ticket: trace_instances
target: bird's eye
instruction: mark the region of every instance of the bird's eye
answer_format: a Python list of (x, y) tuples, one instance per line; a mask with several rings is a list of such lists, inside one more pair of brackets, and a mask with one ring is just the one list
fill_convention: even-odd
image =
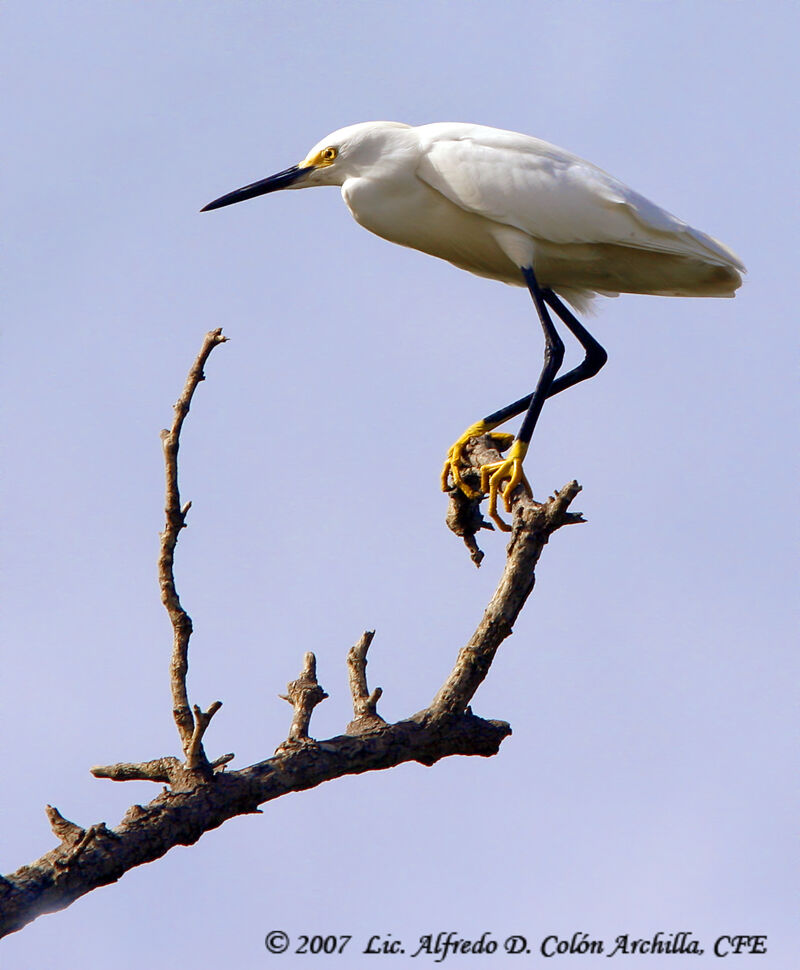
[(329, 161), (333, 161), (337, 156), (337, 152), (336, 148), (332, 147), (328, 147), (322, 150), (321, 155), (322, 159)]

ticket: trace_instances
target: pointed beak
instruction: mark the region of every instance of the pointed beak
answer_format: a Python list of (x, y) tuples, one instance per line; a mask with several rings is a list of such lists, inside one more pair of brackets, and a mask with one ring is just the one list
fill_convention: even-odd
[(281, 172), (233, 191), (209, 203), (199, 211), (203, 212), (213, 210), (272, 192), (290, 187), (305, 175), (313, 170), (313, 166), (304, 166), (296, 165)]

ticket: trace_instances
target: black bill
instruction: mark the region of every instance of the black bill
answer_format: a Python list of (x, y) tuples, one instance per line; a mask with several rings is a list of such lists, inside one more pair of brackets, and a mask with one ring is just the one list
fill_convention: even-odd
[(313, 168), (296, 165), (281, 172), (238, 189), (215, 200), (203, 207), (200, 211), (204, 212), (216, 209), (246, 200), (271, 192), (286, 188), (290, 186)]

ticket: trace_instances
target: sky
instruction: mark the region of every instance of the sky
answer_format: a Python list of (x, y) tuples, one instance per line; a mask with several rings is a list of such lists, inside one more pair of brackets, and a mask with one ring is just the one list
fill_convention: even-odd
[[(796, 966), (796, 787), (790, 752), (795, 722), (796, 378), (797, 6), (788, 2), (355, 2), (5, 2), (1, 16), (5, 81), (4, 320), (2, 330), (3, 731), (6, 780), (0, 803), (2, 871), (11, 871), (53, 847), (45, 803), (82, 825), (118, 822), (129, 805), (155, 797), (156, 785), (94, 780), (89, 766), (178, 754), (166, 676), (172, 635), (157, 594), (156, 555), (164, 492), (159, 436), (206, 330), (222, 325), (231, 341), (214, 352), (182, 436), (181, 484), (193, 506), (176, 555), (179, 592), (194, 621), (189, 689), (195, 703), (225, 702), (205, 739), (209, 756), (235, 751), (234, 769), (267, 758), (286, 735), (292, 711), (278, 698), (313, 649), (328, 698), (314, 713), (312, 735), (341, 734), (351, 715), (344, 657), (364, 629), (376, 629), (368, 675), (392, 721), (426, 707), (479, 619), (503, 566), (505, 538), (487, 533), (480, 571), (446, 528), (438, 477), (447, 447), (468, 424), (529, 391), (541, 365), (541, 334), (526, 294), (376, 238), (354, 224), (335, 189), (281, 193), (205, 215), (197, 210), (221, 194), (294, 164), (326, 133), (359, 120), (469, 121), (536, 134), (588, 159), (738, 252), (749, 272), (736, 300), (604, 299), (589, 325), (610, 355), (602, 374), (547, 404), (525, 466), (540, 497), (577, 477), (587, 523), (555, 534), (540, 560), (534, 594), (473, 702), (476, 714), (510, 721), (514, 732), (494, 759), (455, 758), (339, 780), (274, 802), (32, 924), (2, 943), (0, 966), (25, 970), (65, 963), (91, 970), (227, 963), (242, 969), (310, 965), (310, 957), (268, 954), (265, 934), (353, 936), (344, 954), (315, 957), (328, 968), (372, 966), (368, 938), (401, 939), (408, 949), (393, 965), (433, 964), (434, 956), (410, 957), (421, 936), (452, 931), (462, 939), (527, 937), (533, 956), (448, 956), (448, 967), (541, 965), (540, 942), (581, 932), (602, 941), (690, 931), (706, 950), (691, 966), (714, 966), (713, 941), (727, 934), (766, 934), (768, 954), (739, 960), (769, 970)], [(677, 956), (636, 957), (645, 970), (674, 967)], [(605, 966), (601, 956), (565, 956), (568, 965)]]

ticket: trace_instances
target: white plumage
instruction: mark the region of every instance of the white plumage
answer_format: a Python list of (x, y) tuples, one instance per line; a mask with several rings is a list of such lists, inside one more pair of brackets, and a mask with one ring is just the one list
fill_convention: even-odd
[[(471, 425), (449, 450), (442, 476), (442, 488), (457, 487), (472, 498), (480, 495), (461, 478), (464, 449), (471, 438), (488, 433), (513, 416), (526, 415), (505, 459), (481, 468), (481, 490), (489, 493), (489, 514), (501, 529), (509, 529), (496, 512), (501, 494), (508, 511), (517, 485), (530, 489), (521, 467), (545, 399), (595, 375), (606, 361), (605, 351), (558, 299), (559, 295), (582, 310), (596, 294), (611, 296), (629, 293), (692, 297), (731, 297), (741, 284), (744, 267), (736, 255), (719, 241), (688, 225), (592, 164), (553, 145), (527, 135), (471, 124), (437, 123), (414, 127), (394, 122), (369, 122), (342, 128), (320, 141), (298, 165), (221, 197), (204, 208), (214, 209), (280, 189), (337, 184), (354, 219), (368, 230), (395, 243), (429, 253), (472, 273), (529, 288), (545, 335), (544, 365), (533, 393)], [(585, 361), (557, 378), (565, 350), (549, 313), (553, 311), (584, 347)]]
[(437, 256), (473, 273), (515, 285), (525, 285), (519, 266), (532, 265), (542, 287), (549, 287), (577, 306), (583, 306), (596, 294), (644, 293), (668, 296), (733, 296), (745, 268), (735, 254), (720, 242), (685, 223), (591, 163), (549, 143), (527, 135), (484, 126), (449, 122), (414, 127), (396, 122), (366, 122), (342, 128), (318, 142), (299, 165), (222, 197), (205, 208), (215, 208), (281, 188), (337, 184), (354, 218), (364, 227), (390, 241)]
[(667, 212), (594, 165), (551, 144), (523, 134), (470, 124), (438, 123), (414, 127), (387, 121), (354, 125), (330, 134), (309, 152), (309, 162), (328, 146), (337, 148), (337, 160), (294, 184), (337, 184), (354, 218), (363, 226), (388, 240), (435, 255), (476, 274), (524, 286), (518, 267), (532, 263), (542, 287), (550, 287), (578, 306), (596, 293), (615, 295), (625, 292), (677, 296), (732, 296), (741, 282), (742, 263), (729, 248)]

